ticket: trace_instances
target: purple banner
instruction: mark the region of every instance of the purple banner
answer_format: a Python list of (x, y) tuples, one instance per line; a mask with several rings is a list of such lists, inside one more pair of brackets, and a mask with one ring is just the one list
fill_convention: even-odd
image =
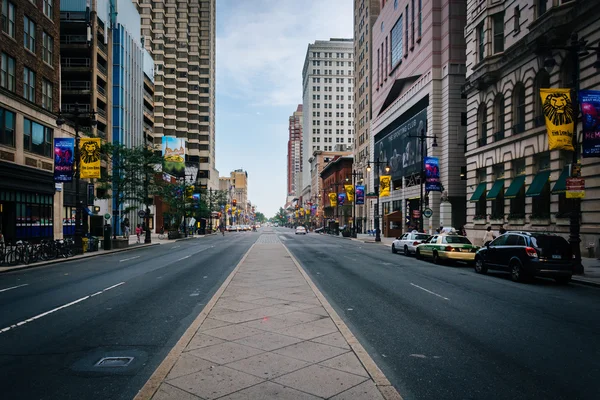
[(346, 193), (339, 193), (338, 196), (338, 205), (344, 205), (344, 203), (346, 199)]
[(425, 157), (424, 161), (425, 163), (425, 178), (426, 176), (425, 189), (427, 191), (442, 191), (441, 186), (439, 170), (439, 161), (437, 157)]
[(582, 116), (583, 137), (582, 144), (582, 157), (600, 157), (600, 91), (594, 90), (581, 90), (579, 93), (579, 100), (581, 108)]
[(362, 185), (357, 185), (355, 188), (355, 204), (360, 205), (364, 204), (365, 199), (365, 195), (364, 191), (365, 187)]
[(70, 182), (73, 180), (74, 168), (74, 152), (75, 138), (54, 138), (54, 182)]

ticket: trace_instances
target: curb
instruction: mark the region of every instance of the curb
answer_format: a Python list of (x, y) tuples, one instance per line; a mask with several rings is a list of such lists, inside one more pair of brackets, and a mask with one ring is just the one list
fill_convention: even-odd
[(592, 287), (600, 287), (600, 282), (594, 281), (590, 279), (581, 278), (573, 276), (571, 280), (573, 284), (574, 283)]
[(67, 258), (56, 259), (39, 263), (32, 264), (28, 265), (20, 265), (4, 269), (4, 267), (0, 267), (0, 274), (5, 273), (47, 266), (60, 263), (85, 259), (98, 257), (128, 251), (146, 248), (159, 245), (162, 243), (152, 243), (150, 244), (144, 244), (130, 248), (111, 250), (107, 252), (97, 253), (92, 254), (85, 256), (78, 256)]

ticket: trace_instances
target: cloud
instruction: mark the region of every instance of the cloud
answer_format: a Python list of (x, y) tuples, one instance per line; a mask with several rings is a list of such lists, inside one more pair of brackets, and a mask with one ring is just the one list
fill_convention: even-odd
[(238, 99), (246, 98), (249, 104), (259, 106), (264, 105), (281, 106), (296, 105), (302, 101), (302, 70), (308, 44), (318, 40), (327, 40), (332, 37), (352, 38), (353, 9), (352, 0), (258, 0), (248, 1), (224, 0), (218, 2), (217, 18), (221, 19), (220, 26), (224, 28), (217, 31), (217, 64), (219, 71), (217, 78), (217, 86), (219, 94)]

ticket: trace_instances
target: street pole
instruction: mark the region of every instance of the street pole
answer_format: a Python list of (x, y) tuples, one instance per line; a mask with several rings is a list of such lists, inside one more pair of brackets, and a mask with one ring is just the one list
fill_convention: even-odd
[(77, 253), (82, 252), (83, 248), (82, 243), (81, 208), (82, 206), (80, 198), (80, 150), (79, 121), (78, 114), (75, 120), (75, 133), (76, 143), (74, 155), (77, 164), (77, 168), (75, 177), (76, 181), (76, 195), (75, 193), (76, 201), (75, 230), (75, 238), (74, 241), (76, 250), (77, 248)]
[(423, 206), (424, 200), (423, 198), (425, 174), (424, 155), (425, 149), (424, 151), (425, 143), (425, 131), (426, 130), (422, 129), (420, 135), (421, 164), (420, 179), (420, 209), (419, 222), (420, 228), (424, 233)]
[(209, 224), (209, 229), (210, 233), (212, 233), (213, 223), (212, 212), (212, 188), (210, 188), (209, 191), (209, 219), (210, 217)]

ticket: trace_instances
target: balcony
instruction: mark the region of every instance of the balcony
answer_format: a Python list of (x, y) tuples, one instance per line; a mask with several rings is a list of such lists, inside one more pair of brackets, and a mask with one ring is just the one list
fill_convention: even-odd
[(523, 122), (513, 125), (513, 134), (519, 134), (524, 132), (525, 130), (525, 124), (526, 123)]
[(545, 125), (545, 119), (544, 115), (541, 115), (534, 117), (534, 126), (535, 128), (540, 127)]
[(106, 97), (106, 89), (103, 87), (99, 85), (97, 87), (98, 93), (105, 97)]
[(493, 134), (494, 142), (497, 142), (504, 139), (505, 138), (505, 134), (504, 130), (502, 130), (497, 132), (496, 132)]
[(98, 115), (104, 119), (105, 120), (107, 120), (107, 112), (104, 110), (100, 108), (99, 108), (96, 110), (97, 114)]
[(107, 47), (107, 45), (103, 43), (103, 42), (99, 40), (98, 42), (97, 40), (98, 48), (104, 55), (108, 56)]
[(85, 92), (89, 92), (91, 88), (91, 83), (88, 81), (63, 81), (61, 84), (61, 89), (65, 92), (75, 92), (80, 93)]
[(487, 138), (485, 135), (484, 137), (478, 138), (477, 143), (479, 148), (480, 147), (487, 145)]
[(89, 104), (81, 104), (67, 103), (63, 103), (61, 106), (61, 111), (66, 113), (70, 113), (75, 111), (78, 110), (81, 112), (89, 112), (91, 109)]
[(85, 35), (61, 35), (60, 37), (60, 41), (62, 45), (75, 44), (87, 44), (87, 36)]
[(64, 57), (62, 58), (61, 59), (61, 67), (64, 68), (89, 68), (90, 66), (90, 59), (88, 58), (80, 58)]
[(105, 76), (107, 76), (107, 67), (106, 67), (101, 64), (97, 64), (97, 67), (100, 72)]

